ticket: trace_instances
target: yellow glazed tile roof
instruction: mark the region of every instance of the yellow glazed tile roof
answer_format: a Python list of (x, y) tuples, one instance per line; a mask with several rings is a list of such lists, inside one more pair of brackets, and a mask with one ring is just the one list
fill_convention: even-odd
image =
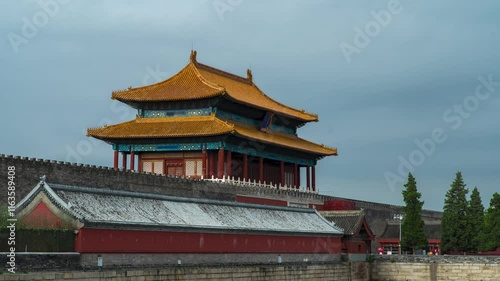
[(248, 139), (250, 139), (274, 145), (316, 154), (324, 156), (331, 155), (337, 155), (337, 150), (302, 139), (296, 136), (275, 132), (261, 132), (258, 128), (240, 124), (235, 124), (227, 122), (216, 117), (213, 114), (209, 116), (183, 117), (157, 118), (137, 118), (133, 120), (115, 125), (88, 129), (87, 136), (105, 140), (136, 138), (158, 138), (181, 137), (206, 136), (213, 136), (227, 134), (231, 134)]
[(201, 78), (201, 76), (194, 65), (190, 63), (179, 72), (177, 74), (166, 80), (155, 84), (136, 88), (130, 88), (126, 90), (113, 92), (112, 95), (112, 99), (116, 99), (122, 101), (149, 102), (187, 100), (213, 97), (224, 93), (224, 88), (208, 82)]
[(252, 81), (251, 76), (251, 72), (248, 72), (248, 79), (196, 62), (196, 52), (191, 53), (191, 62), (174, 76), (162, 82), (138, 88), (130, 88), (126, 90), (113, 92), (111, 98), (126, 102), (149, 102), (172, 101), (199, 99), (213, 97), (223, 95), (236, 102), (286, 116), (306, 122), (318, 120), (318, 116), (307, 112), (289, 107), (272, 99), (262, 92)]
[(113, 139), (136, 138), (158, 138), (192, 136), (212, 136), (219, 135), (231, 132), (234, 128), (230, 125), (212, 115), (210, 116), (186, 117), (156, 118), (140, 118), (119, 124), (97, 128), (88, 129), (87, 136), (91, 136), (100, 139)]
[(303, 139), (296, 136), (282, 133), (269, 131), (263, 132), (256, 128), (244, 125), (235, 124), (235, 133), (232, 134), (240, 135), (245, 138), (259, 141), (271, 144), (278, 146), (299, 150), (307, 152), (311, 152), (325, 156), (330, 155), (337, 155), (337, 149), (314, 143)]

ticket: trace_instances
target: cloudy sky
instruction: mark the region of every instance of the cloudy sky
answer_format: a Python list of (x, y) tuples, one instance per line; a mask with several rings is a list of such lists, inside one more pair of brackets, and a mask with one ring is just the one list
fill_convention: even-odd
[(298, 131), (301, 137), (338, 148), (339, 156), (321, 160), (317, 168), (319, 190), (324, 194), (402, 205), (402, 181), (409, 170), (413, 171), (427, 209), (441, 210), (445, 194), (457, 171), (461, 170), (469, 188), (478, 187), (486, 206), (494, 192), (500, 192), (500, 22), (498, 1), (370, 1), (274, 0), (109, 1), (57, 0), (25, 1), (0, 1), (0, 77), (1, 93), (0, 153), (109, 166), (113, 164), (110, 145), (85, 138), (86, 128), (126, 121), (136, 116), (134, 111), (110, 99), (111, 91), (153, 83), (173, 75), (188, 63), (190, 50), (194, 45), (200, 62), (243, 76), (251, 66), (255, 83), (270, 96), (291, 106), (319, 114), (320, 122), (309, 124)]

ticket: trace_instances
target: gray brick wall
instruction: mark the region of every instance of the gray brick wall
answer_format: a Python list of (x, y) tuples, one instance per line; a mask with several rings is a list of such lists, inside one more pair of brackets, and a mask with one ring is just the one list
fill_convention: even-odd
[(369, 267), (366, 263), (360, 264), (338, 263), (334, 264), (293, 265), (263, 265), (241, 266), (181, 266), (150, 269), (113, 270), (84, 272), (64, 272), (13, 274), (4, 274), (0, 275), (0, 280), (66, 280), (81, 281), (98, 280), (121, 281), (143, 281), (166, 280), (193, 281), (196, 280), (221, 280), (244, 281), (278, 281), (285, 280), (290, 281), (294, 280), (301, 281), (328, 281), (332, 280), (343, 281), (369, 281)]
[[(38, 183), (41, 176), (46, 175), (48, 182), (70, 185), (77, 185), (157, 193), (168, 195), (190, 197), (209, 198), (223, 200), (235, 200), (236, 194), (300, 202), (308, 202), (314, 204), (323, 204), (324, 200), (340, 199), (344, 198), (286, 190), (255, 187), (245, 187), (226, 184), (218, 184), (200, 180), (186, 179), (126, 171), (117, 170), (107, 167), (38, 159), (0, 154), (0, 175), (6, 176), (8, 166), (16, 166), (16, 180), (18, 200), (23, 197)], [(400, 206), (348, 199), (356, 202), (356, 207), (368, 210), (370, 217), (383, 218), (389, 218), (389, 213), (401, 212)], [(424, 219), (437, 220), (441, 219), (441, 212), (424, 210), (423, 215)]]
[[(19, 272), (26, 271), (47, 271), (76, 270), (82, 269), (81, 262), (81, 257), (79, 253), (27, 253), (17, 252), (15, 259), (16, 266)], [(9, 267), (7, 264), (8, 260), (7, 253), (0, 252), (0, 263), (4, 272)]]
[(97, 257), (101, 256), (103, 260), (103, 267), (108, 268), (137, 267), (143, 267), (168, 266), (177, 265), (179, 260), (182, 265), (206, 265), (221, 264), (228, 265), (235, 264), (239, 265), (250, 264), (278, 264), (278, 260), (281, 259), (281, 263), (285, 264), (294, 263), (304, 264), (325, 263), (338, 263), (341, 259), (341, 255), (331, 254), (279, 254), (262, 254), (192, 254), (173, 253), (169, 254), (91, 254), (82, 254), (81, 259), (81, 264), (83, 268), (94, 271), (97, 267)]

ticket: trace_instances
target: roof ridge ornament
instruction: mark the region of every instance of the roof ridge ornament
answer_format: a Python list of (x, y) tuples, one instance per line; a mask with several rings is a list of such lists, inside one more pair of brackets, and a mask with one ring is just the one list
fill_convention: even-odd
[(193, 63), (197, 63), (196, 56), (197, 56), (197, 52), (196, 50), (192, 50), (190, 56), (190, 62)]
[(251, 69), (247, 69), (247, 80), (250, 80), (248, 81), (253, 82), (253, 77)]
[(43, 183), (45, 183), (46, 179), (46, 175), (44, 175), (40, 177), (40, 181)]

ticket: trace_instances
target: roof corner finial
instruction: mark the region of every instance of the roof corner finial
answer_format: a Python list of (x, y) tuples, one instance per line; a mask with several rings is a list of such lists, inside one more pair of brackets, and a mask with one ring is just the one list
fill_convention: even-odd
[(197, 52), (196, 50), (192, 50), (191, 53), (190, 57), (190, 61), (193, 63), (194, 63), (198, 62), (196, 60)]
[(40, 177), (40, 181), (43, 183), (45, 183), (46, 179), (46, 175), (44, 175)]
[(251, 69), (247, 69), (247, 79), (251, 82), (253, 82), (253, 77)]

